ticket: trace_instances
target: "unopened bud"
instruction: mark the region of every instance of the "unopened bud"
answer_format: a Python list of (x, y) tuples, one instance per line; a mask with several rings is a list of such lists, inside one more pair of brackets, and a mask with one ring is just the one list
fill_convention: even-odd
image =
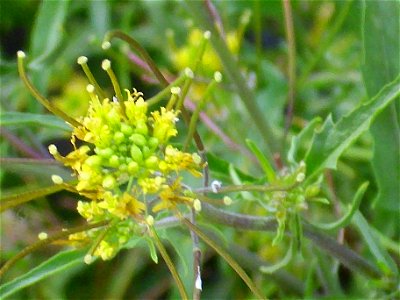
[(42, 232), (38, 234), (39, 241), (40, 240), (44, 240), (48, 238), (48, 234), (46, 232)]
[(58, 184), (62, 184), (63, 182), (62, 176), (61, 178), (59, 175), (53, 175), (52, 174), (51, 179), (53, 182), (53, 183)]
[(195, 199), (193, 202), (193, 207), (197, 212), (201, 211), (201, 203), (199, 199)]
[(88, 254), (86, 255), (85, 255), (84, 259), (84, 263), (89, 265), (90, 264), (93, 262), (93, 256), (89, 254)]
[(232, 199), (228, 196), (224, 196), (223, 199), (223, 203), (228, 206), (232, 204)]

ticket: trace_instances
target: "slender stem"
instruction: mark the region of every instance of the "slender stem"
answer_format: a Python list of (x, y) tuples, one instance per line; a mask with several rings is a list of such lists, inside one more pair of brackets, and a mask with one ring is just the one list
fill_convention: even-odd
[(7, 139), (11, 145), (15, 147), (18, 151), (25, 155), (35, 159), (40, 159), (44, 157), (41, 154), (37, 152), (28, 145), (18, 137), (6, 129), (2, 127), (0, 127), (0, 135)]
[(320, 60), (326, 53), (338, 31), (339, 31), (345, 20), (350, 10), (351, 5), (354, 0), (347, 0), (331, 29), (328, 33), (327, 37), (318, 50), (316, 54), (312, 55), (312, 60), (308, 63), (306, 67), (302, 72), (301, 76), (297, 82), (297, 86), (300, 88), (304, 86), (304, 85), (308, 79), (310, 73), (315, 67)]
[(161, 242), (153, 226), (150, 226), (150, 231), (156, 246), (160, 252), (160, 253), (167, 265), (167, 266), (171, 273), (177, 285), (180, 295), (182, 299), (189, 299), (182, 281), (170, 257), (165, 248)]
[(42, 188), (41, 188), (31, 191), (26, 191), (22, 193), (14, 194), (8, 197), (1, 197), (0, 209), (0, 213), (6, 210), (17, 206), (30, 201), (33, 200), (58, 192), (65, 189), (64, 185), (54, 185)]
[(176, 87), (178, 87), (187, 77), (186, 73), (184, 71), (178, 78), (168, 85), (161, 91), (154, 96), (146, 100), (149, 106), (153, 105), (159, 102), (165, 97), (171, 94), (171, 88)]
[(105, 38), (105, 42), (109, 42), (115, 37), (125, 41), (126, 42), (134, 49), (138, 52), (147, 63), (151, 70), (157, 78), (164, 86), (168, 86), (168, 82), (165, 78), (152, 59), (145, 49), (133, 38), (123, 32), (119, 30), (114, 30), (116, 31), (111, 31), (106, 34)]
[(286, 36), (288, 47), (288, 95), (287, 112), (285, 126), (285, 132), (283, 136), (283, 145), (285, 145), (285, 141), (292, 122), (295, 97), (295, 91), (296, 69), (296, 52), (294, 31), (293, 24), (293, 20), (292, 11), (291, 7), (290, 0), (282, 0), (285, 20), (285, 26)]
[(239, 192), (247, 191), (262, 192), (283, 191), (285, 191), (293, 189), (296, 185), (296, 184), (289, 185), (285, 186), (265, 185), (252, 185), (242, 184), (244, 185), (239, 185), (223, 186), (216, 191), (213, 191), (211, 187), (200, 188), (198, 189), (193, 190), (194, 192), (201, 193), (214, 193), (218, 194), (222, 193)]
[(101, 227), (106, 225), (110, 222), (106, 220), (102, 221), (92, 224), (88, 224), (81, 226), (75, 227), (64, 231), (64, 230), (56, 233), (46, 239), (37, 241), (37, 242), (28, 246), (21, 251), (5, 263), (0, 270), (0, 277), (2, 277), (7, 270), (12, 266), (19, 260), (42, 247), (50, 244), (55, 241), (59, 240), (68, 236), (71, 234), (86, 231), (90, 229)]
[(27, 87), (33, 96), (47, 109), (55, 115), (59, 116), (60, 117), (70, 124), (75, 127), (77, 127), (81, 126), (80, 122), (76, 121), (76, 120), (65, 113), (61, 110), (51, 104), (51, 102), (42, 95), (40, 93), (33, 85), (28, 78), (25, 72), (24, 65), (23, 61), (25, 57), (25, 53), (21, 51), (18, 51), (18, 68), (19, 74), (26, 87)]
[(239, 96), (253, 119), (265, 142), (265, 150), (268, 158), (273, 162), (273, 152), (277, 150), (278, 143), (276, 142), (276, 138), (270, 125), (265, 118), (262, 112), (257, 105), (253, 93), (248, 87), (245, 79), (238, 68), (237, 63), (228, 49), (226, 44), (216, 29), (209, 15), (203, 6), (203, 2), (186, 0), (185, 2), (189, 8), (196, 23), (204, 30), (209, 30), (211, 33), (211, 42), (224, 67), (224, 68), (234, 85)]
[(230, 254), (217, 244), (204, 233), (195, 225), (185, 218), (181, 218), (182, 222), (191, 230), (195, 232), (201, 239), (216, 251), (219, 255), (225, 259), (225, 260), (235, 271), (243, 280), (257, 298), (261, 299), (265, 299), (265, 298), (255, 285), (251, 279), (235, 260), (229, 255)]
[(55, 166), (59, 166), (63, 165), (59, 162), (53, 159), (40, 158), (38, 159), (24, 158), (4, 157), (0, 157), (0, 164), (8, 164), (12, 165), (15, 164), (34, 165), (44, 165), (48, 166), (50, 165)]
[[(304, 233), (305, 237), (311, 240), (315, 245), (329, 253), (351, 269), (355, 271), (359, 271), (370, 277), (377, 278), (383, 275), (376, 267), (352, 250), (340, 244), (335, 240), (319, 232), (312, 226), (303, 221)], [(206, 203), (203, 203), (202, 208), (202, 213), (211, 221), (237, 228), (251, 230), (267, 230), (269, 231), (276, 230), (277, 225), (274, 218), (260, 217), (242, 214), (227, 212), (216, 208)]]

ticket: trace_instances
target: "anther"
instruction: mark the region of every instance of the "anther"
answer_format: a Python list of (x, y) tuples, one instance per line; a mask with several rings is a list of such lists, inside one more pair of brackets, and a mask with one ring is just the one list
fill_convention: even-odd
[(192, 79), (194, 78), (194, 74), (192, 70), (189, 68), (185, 68), (184, 72), (185, 74), (188, 78), (192, 78)]
[(39, 241), (40, 240), (44, 240), (48, 238), (48, 234), (46, 232), (42, 232), (38, 234)]
[(88, 62), (88, 58), (85, 56), (80, 56), (79, 58), (78, 56), (77, 63), (80, 65), (82, 65), (87, 63)]
[(62, 176), (61, 178), (59, 175), (53, 175), (52, 174), (51, 179), (53, 182), (53, 183), (58, 184), (62, 184), (63, 182)]
[(109, 49), (111, 47), (111, 43), (108, 41), (106, 41), (102, 43), (102, 49), (105, 50)]
[(179, 87), (172, 87), (170, 91), (171, 91), (172, 94), (179, 95), (181, 91), (181, 88)]
[(21, 50), (17, 52), (17, 56), (18, 58), (22, 58), (22, 59), (26, 57), (26, 54), (22, 51)]
[(106, 59), (104, 61), (103, 59), (102, 66), (101, 64), (102, 69), (106, 71), (110, 69), (111, 68), (111, 64), (110, 60)]
[(205, 31), (203, 35), (203, 36), (206, 40), (210, 39), (211, 36), (211, 32), (209, 31)]
[(214, 80), (218, 83), (220, 83), (222, 80), (222, 74), (220, 72), (216, 71), (214, 74)]

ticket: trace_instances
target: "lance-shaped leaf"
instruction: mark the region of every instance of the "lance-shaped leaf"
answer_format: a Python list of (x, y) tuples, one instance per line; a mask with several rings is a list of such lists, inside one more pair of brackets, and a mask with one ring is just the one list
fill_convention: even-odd
[(359, 106), (346, 116), (342, 118), (335, 124), (330, 116), (326, 120), (320, 132), (314, 134), (313, 142), (309, 151), (306, 155), (305, 160), (307, 167), (307, 182), (313, 179), (321, 173), (326, 168), (335, 169), (338, 160), (343, 151), (365, 131), (369, 128), (372, 120), (389, 104), (400, 95), (400, 76), (393, 82), (387, 85), (372, 99), (368, 102)]
[(17, 125), (21, 126), (32, 125), (58, 129), (69, 132), (73, 129), (67, 123), (58, 117), (52, 115), (36, 114), (31, 113), (11, 112), (5, 112), (0, 114), (0, 126), (4, 126)]

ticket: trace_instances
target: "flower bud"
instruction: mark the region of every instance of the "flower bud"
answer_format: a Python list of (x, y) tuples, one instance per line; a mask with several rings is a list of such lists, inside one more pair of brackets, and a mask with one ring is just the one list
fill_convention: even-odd
[(146, 159), (145, 163), (146, 167), (148, 167), (150, 169), (156, 169), (158, 164), (158, 159), (157, 157), (153, 155)]
[(133, 160), (137, 162), (141, 162), (143, 159), (143, 154), (139, 147), (135, 145), (132, 145), (130, 149), (130, 153)]
[(112, 155), (109, 160), (109, 162), (110, 166), (115, 168), (118, 167), (120, 162), (119, 161), (119, 157), (116, 155)]
[(128, 170), (128, 171), (131, 175), (135, 175), (138, 171), (139, 170), (139, 166), (137, 162), (133, 161), (131, 161), (130, 163), (129, 161), (128, 168), (127, 166)]
[(198, 212), (201, 211), (201, 203), (199, 199), (195, 199), (193, 202), (193, 208), (196, 209), (194, 210)]
[(232, 204), (232, 199), (228, 196), (224, 196), (223, 199), (224, 204), (228, 206)]
[(51, 179), (53, 182), (53, 183), (58, 184), (62, 184), (63, 182), (62, 176), (61, 178), (59, 175), (53, 175), (52, 174)]
[(146, 145), (146, 138), (141, 134), (135, 133), (130, 136), (129, 140), (131, 140), (135, 145), (142, 146)]
[(116, 181), (112, 175), (108, 175), (103, 179), (102, 186), (106, 189), (111, 189), (115, 187), (116, 183)]
[(48, 238), (48, 234), (44, 232), (42, 232), (38, 234), (39, 241), (40, 240), (44, 240)]
[(136, 125), (136, 127), (134, 131), (136, 133), (138, 133), (146, 136), (148, 133), (148, 128), (145, 122), (143, 120), (142, 122), (138, 122)]
[(133, 128), (130, 126), (124, 123), (122, 123), (121, 126), (121, 131), (124, 135), (129, 136), (133, 133)]
[(124, 141), (125, 137), (123, 133), (119, 131), (117, 131), (114, 135), (114, 141), (118, 144), (122, 143)]
[(96, 167), (101, 165), (102, 160), (100, 156), (96, 155), (91, 155), (93, 156), (89, 156), (85, 161), (85, 165), (86, 164), (91, 167)]

